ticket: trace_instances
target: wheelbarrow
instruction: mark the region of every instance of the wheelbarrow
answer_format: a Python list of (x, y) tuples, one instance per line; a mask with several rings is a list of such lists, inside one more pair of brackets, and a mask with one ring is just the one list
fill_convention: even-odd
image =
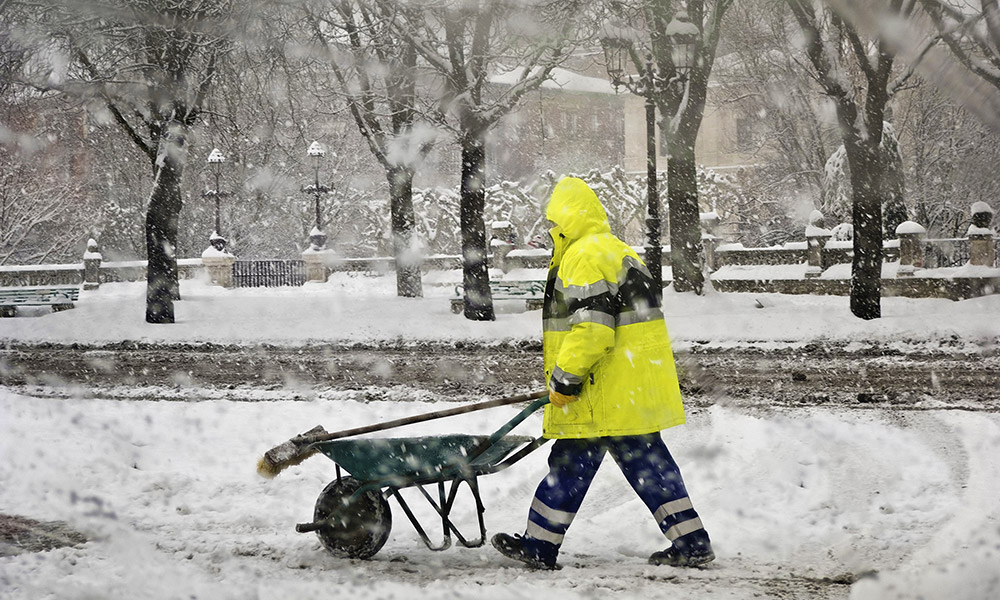
[[(483, 546), (486, 540), (485, 511), (478, 484), (478, 477), (507, 469), (549, 440), (509, 434), (518, 425), (549, 402), (547, 395), (533, 394), (535, 400), (491, 435), (450, 434), (437, 436), (376, 439), (335, 439), (310, 443), (305, 449), (323, 454), (336, 464), (336, 478), (323, 489), (316, 502), (312, 522), (296, 524), (296, 532), (315, 532), (324, 548), (337, 557), (367, 559), (375, 555), (388, 539), (392, 523), (389, 498), (395, 499), (423, 542), (432, 551), (442, 551), (452, 546), (452, 534), (463, 547), (473, 548)], [(444, 538), (438, 544), (433, 541), (400, 493), (405, 488), (416, 488), (440, 517)], [(450, 518), (462, 483), (470, 490), (477, 512), (479, 532), (476, 538), (467, 538)], [(474, 405), (471, 409), (455, 409), (436, 414), (447, 416), (516, 399)], [(436, 500), (425, 487), (434, 485), (438, 488)], [(388, 428), (386, 423), (366, 430)], [(327, 437), (343, 437), (328, 433)]]

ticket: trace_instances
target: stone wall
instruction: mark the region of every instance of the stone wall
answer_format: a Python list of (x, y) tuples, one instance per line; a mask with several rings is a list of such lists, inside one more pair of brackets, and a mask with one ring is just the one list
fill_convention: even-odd
[[(77, 264), (0, 266), (0, 287), (19, 287), (69, 285), (81, 285), (84, 281), (84, 263)], [(142, 281), (146, 280), (146, 261), (131, 261), (118, 263), (102, 263), (99, 267), (99, 283)], [(178, 263), (179, 278), (184, 279), (194, 279), (203, 269), (201, 259), (180, 259)]]

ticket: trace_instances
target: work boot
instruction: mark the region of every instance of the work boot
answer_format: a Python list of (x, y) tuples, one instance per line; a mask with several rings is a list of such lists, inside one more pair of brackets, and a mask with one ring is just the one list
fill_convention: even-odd
[(709, 548), (699, 552), (690, 554), (684, 554), (672, 546), (662, 551), (653, 553), (649, 558), (649, 563), (655, 565), (667, 565), (677, 567), (699, 567), (713, 561), (715, 558), (714, 552)]
[(507, 557), (521, 562), (530, 568), (542, 570), (557, 570), (561, 568), (557, 565), (555, 556), (550, 557), (544, 557), (526, 547), (524, 538), (517, 534), (511, 535), (503, 533), (498, 533), (492, 537), (491, 543), (500, 553)]

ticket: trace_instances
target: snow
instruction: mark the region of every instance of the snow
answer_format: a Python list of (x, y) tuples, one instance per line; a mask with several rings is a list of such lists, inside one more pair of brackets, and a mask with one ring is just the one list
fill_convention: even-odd
[[(394, 274), (335, 273), (326, 284), (309, 283), (302, 287), (221, 289), (202, 279), (180, 281), (183, 300), (174, 304), (177, 322), (169, 327), (144, 323), (145, 283), (112, 283), (82, 293), (75, 309), (34, 318), (0, 319), (0, 343), (12, 340), (33, 343), (68, 341), (92, 344), (114, 343), (124, 340), (154, 343), (280, 344), (293, 346), (337, 342), (386, 342), (402, 338), (417, 341), (482, 341), (540, 339), (539, 312), (525, 312), (519, 301), (498, 302), (498, 319), (493, 322), (473, 322), (452, 314), (447, 299), (454, 295), (454, 285), (461, 283), (461, 271), (432, 272), (424, 277), (424, 298), (396, 298)], [(794, 342), (818, 336), (834, 341), (959, 338), (972, 339), (1000, 337), (1000, 294), (959, 302), (941, 299), (882, 298), (883, 318), (870, 323), (852, 318), (846, 298), (831, 296), (790, 296), (775, 294), (711, 294), (699, 297), (673, 293), (667, 290), (664, 309), (673, 344), (752, 342)], [(800, 279), (806, 264), (746, 267), (727, 265), (715, 273), (716, 277), (766, 279)], [(545, 280), (545, 269), (517, 269), (503, 276), (508, 280)], [(830, 266), (823, 277), (849, 279), (850, 264)], [(756, 298), (766, 298), (770, 311), (761, 311), (753, 305)], [(983, 267), (971, 275), (996, 275), (1000, 270)], [(932, 277), (938, 270), (921, 271)], [(954, 268), (941, 271), (954, 275)]]
[[(559, 572), (526, 572), (488, 547), (428, 551), (393, 500), (393, 531), (384, 549), (370, 561), (339, 560), (322, 551), (314, 536), (294, 533), (294, 523), (309, 521), (316, 495), (335, 474), (332, 463), (319, 455), (269, 481), (258, 478), (253, 467), (264, 450), (318, 424), (337, 430), (438, 410), (442, 399), (413, 402), (368, 401), (358, 392), (296, 390), (303, 400), (283, 400), (281, 390), (263, 390), (238, 402), (206, 390), (199, 401), (108, 400), (82, 392), (70, 398), (28, 397), (26, 391), (0, 387), (0, 512), (69, 522), (92, 540), (80, 547), (0, 558), (0, 596), (6, 599), (65, 598), (469, 598), (495, 600), (553, 595), (561, 599), (606, 598), (916, 598), (976, 599), (997, 597), (1000, 587), (1000, 415), (988, 412), (935, 409), (933, 403), (909, 412), (815, 407), (749, 410), (721, 397), (709, 407), (688, 407), (688, 424), (665, 431), (664, 438), (682, 469), (690, 494), (714, 540), (718, 561), (703, 571), (648, 566), (646, 556), (667, 544), (610, 459), (600, 471), (565, 541)], [(0, 320), (0, 343), (195, 343), (309, 345), (336, 342), (447, 341), (479, 343), (540, 339), (540, 312), (500, 304), (496, 322), (476, 323), (450, 313), (448, 303), (461, 272), (427, 273), (423, 298), (397, 298), (394, 275), (335, 274), (328, 283), (292, 288), (221, 289), (201, 280), (183, 280), (174, 325), (145, 325), (143, 283), (119, 283), (84, 292), (74, 310)], [(851, 317), (847, 297), (760, 294), (665, 294), (665, 313), (675, 349), (698, 346), (788, 348), (822, 339), (864, 345), (905, 340), (915, 347), (995, 350), (1000, 336), (1000, 295), (957, 302), (938, 299), (884, 298), (883, 318), (869, 322)], [(505, 471), (479, 478), (488, 532), (522, 532), (534, 487), (546, 471), (544, 448)], [(503, 408), (413, 426), (398, 435), (492, 432), (517, 411)], [(459, 527), (475, 537), (473, 502), (464, 488), (456, 502)], [(409, 502), (433, 537), (441, 537), (432, 511), (418, 495), (408, 494)], [(514, 431), (528, 435), (541, 430), (537, 415)]]
[(970, 225), (966, 235), (967, 237), (978, 236), (986, 236), (991, 237), (996, 236), (996, 232), (992, 228), (979, 227), (974, 225)]
[(904, 221), (897, 226), (895, 230), (896, 235), (921, 235), (926, 234), (926, 230), (924, 227), (913, 221)]
[(828, 237), (832, 237), (832, 232), (831, 230), (813, 225), (807, 225), (805, 229), (805, 238)]
[(208, 246), (202, 253), (202, 258), (231, 258), (234, 256), (226, 250), (219, 250), (212, 246)]
[[(551, 72), (550, 78), (544, 81), (540, 87), (548, 89), (560, 89), (566, 91), (608, 94), (615, 94), (615, 90), (611, 83), (605, 79), (587, 76), (561, 68), (554, 68)], [(490, 77), (490, 83), (505, 85), (514, 85), (522, 76), (524, 68), (521, 67)], [(537, 67), (532, 70), (532, 76), (538, 69)]]
[(32, 265), (0, 265), (0, 272), (21, 272), (36, 271), (42, 269), (48, 271), (79, 271), (82, 267), (80, 262), (75, 264)]
[(970, 214), (976, 214), (983, 213), (994, 214), (994, 210), (990, 206), (988, 203), (981, 201), (975, 201), (970, 208)]

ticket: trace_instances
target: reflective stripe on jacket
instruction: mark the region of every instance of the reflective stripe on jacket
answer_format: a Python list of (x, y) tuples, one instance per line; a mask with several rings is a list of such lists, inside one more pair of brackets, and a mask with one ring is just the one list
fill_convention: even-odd
[(651, 276), (633, 249), (611, 234), (606, 214), (595, 193), (581, 179), (563, 178), (554, 190), (545, 216), (555, 225), (551, 231), (555, 247), (548, 275), (543, 312), (543, 348), (546, 377), (551, 389), (580, 398), (564, 408), (546, 405), (542, 434), (548, 438), (583, 438), (646, 434), (684, 423), (684, 413), (674, 361), (658, 297)]

